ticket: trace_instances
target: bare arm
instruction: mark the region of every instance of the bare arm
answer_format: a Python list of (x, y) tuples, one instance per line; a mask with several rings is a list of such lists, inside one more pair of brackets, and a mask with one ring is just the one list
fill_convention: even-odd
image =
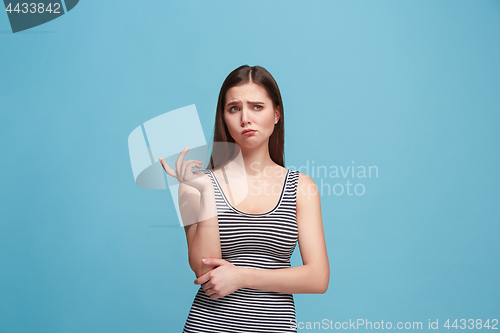
[(202, 162), (194, 159), (183, 161), (189, 149), (186, 145), (179, 155), (175, 163), (176, 169), (172, 169), (161, 156), (158, 158), (166, 173), (179, 181), (178, 197), (179, 199), (179, 208), (187, 239), (189, 263), (191, 268), (198, 277), (214, 268), (215, 267), (201, 263), (203, 257), (221, 258), (221, 252), (219, 236), (217, 210), (212, 182), (208, 176), (200, 171), (193, 172), (192, 168), (202, 168)]
[(210, 257), (217, 258), (221, 258), (221, 252), (216, 203), (212, 184), (209, 178), (205, 187), (201, 192), (187, 185), (181, 183), (179, 187), (179, 208), (185, 229), (188, 247), (188, 252), (189, 264), (197, 278), (216, 267), (203, 264), (200, 259)]
[(316, 184), (310, 177), (305, 174), (301, 173), (299, 177), (296, 206), (296, 215), (299, 234), (298, 242), (302, 259), (303, 265), (289, 268), (265, 270), (263, 269), (243, 268), (242, 281), (243, 287), (262, 290), (294, 294), (309, 293), (325, 293), (328, 288), (330, 274), (330, 270), (325, 241), (321, 212), (320, 196)]

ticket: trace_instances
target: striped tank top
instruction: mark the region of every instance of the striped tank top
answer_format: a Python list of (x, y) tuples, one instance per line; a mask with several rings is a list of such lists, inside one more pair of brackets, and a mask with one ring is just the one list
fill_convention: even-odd
[[(295, 248), (298, 238), (298, 230), (296, 220), (296, 197), (299, 172), (294, 170), (287, 170), (279, 201), (271, 211), (261, 214), (246, 214), (233, 207), (227, 199), (211, 169), (200, 170), (209, 176), (213, 184), (217, 210), (222, 258), (236, 266), (258, 269), (278, 269), (291, 267), (290, 258)], [(241, 288), (230, 294), (217, 299), (211, 299), (200, 286), (196, 294), (183, 329), (183, 333), (256, 332), (297, 332), (294, 300), (292, 294), (257, 290), (248, 288)]]

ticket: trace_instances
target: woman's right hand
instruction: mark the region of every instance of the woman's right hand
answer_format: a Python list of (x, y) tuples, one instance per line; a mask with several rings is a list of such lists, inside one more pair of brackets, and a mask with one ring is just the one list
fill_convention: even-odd
[(183, 151), (179, 155), (175, 164), (176, 170), (172, 169), (165, 161), (164, 159), (160, 157), (159, 160), (166, 173), (171, 176), (176, 178), (180, 182), (178, 183), (183, 183), (197, 189), (200, 193), (208, 189), (211, 184), (211, 180), (203, 172), (199, 171), (192, 171), (192, 168), (202, 168), (202, 162), (194, 159), (183, 161), (183, 160), (189, 149), (186, 145)]

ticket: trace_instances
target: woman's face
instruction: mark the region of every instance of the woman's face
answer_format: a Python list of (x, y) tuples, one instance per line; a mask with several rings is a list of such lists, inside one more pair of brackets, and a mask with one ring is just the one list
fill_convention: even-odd
[[(280, 117), (279, 108), (275, 108), (274, 105), (267, 92), (263, 87), (255, 83), (249, 83), (241, 85), (234, 86), (227, 90), (224, 109), (224, 118), (230, 134), (238, 145), (242, 148), (255, 148), (267, 142), (274, 130), (274, 126), (278, 121)], [(251, 129), (255, 131), (245, 134), (242, 131)]]

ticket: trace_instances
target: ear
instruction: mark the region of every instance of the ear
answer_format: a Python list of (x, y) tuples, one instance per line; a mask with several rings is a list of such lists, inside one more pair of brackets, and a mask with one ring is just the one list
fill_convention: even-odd
[(275, 110), (275, 123), (276, 125), (281, 117), (281, 111), (280, 106), (277, 106)]

